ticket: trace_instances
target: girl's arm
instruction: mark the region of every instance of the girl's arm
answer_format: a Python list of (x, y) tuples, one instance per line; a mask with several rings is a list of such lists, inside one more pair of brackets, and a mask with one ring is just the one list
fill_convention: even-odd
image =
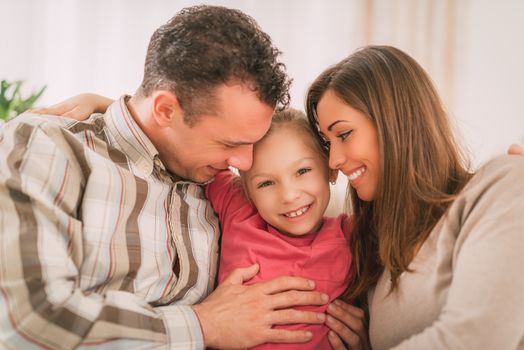
[(39, 108), (30, 110), (30, 113), (37, 114), (59, 115), (62, 116), (67, 117), (81, 121), (86, 119), (93, 113), (104, 113), (109, 106), (114, 101), (106, 97), (100, 95), (89, 93), (84, 93), (72, 97), (52, 106), (45, 108)]

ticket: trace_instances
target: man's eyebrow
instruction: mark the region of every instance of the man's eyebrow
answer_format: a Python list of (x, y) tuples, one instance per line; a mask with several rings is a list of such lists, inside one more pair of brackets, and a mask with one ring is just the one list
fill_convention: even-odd
[(247, 145), (251, 145), (255, 143), (256, 142), (244, 141), (239, 141), (223, 140), (222, 143), (226, 144), (226, 145), (235, 147), (238, 146)]
[(345, 122), (349, 123), (349, 121), (345, 120), (337, 120), (335, 121), (329, 125), (327, 129), (328, 131), (332, 131), (332, 128), (337, 124), (341, 122)]

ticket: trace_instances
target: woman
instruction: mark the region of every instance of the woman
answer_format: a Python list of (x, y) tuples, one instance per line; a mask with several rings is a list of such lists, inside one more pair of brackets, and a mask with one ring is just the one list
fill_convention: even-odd
[[(330, 167), (342, 171), (349, 179), (348, 202), (356, 219), (350, 245), (354, 258), (351, 283), (346, 293), (347, 300), (366, 299), (369, 307), (369, 336), (372, 349), (507, 349), (524, 348), (524, 275), (521, 270), (524, 264), (524, 157), (504, 156), (490, 161), (475, 173), (470, 173), (454, 139), (448, 118), (428, 75), (413, 59), (398, 49), (382, 46), (372, 46), (364, 48), (322, 73), (311, 86), (307, 95), (307, 110), (310, 121), (328, 150)], [(338, 350), (355, 339), (353, 315), (338, 311), (335, 329), (338, 335), (333, 343)], [(512, 148), (510, 152), (519, 153), (519, 148)]]

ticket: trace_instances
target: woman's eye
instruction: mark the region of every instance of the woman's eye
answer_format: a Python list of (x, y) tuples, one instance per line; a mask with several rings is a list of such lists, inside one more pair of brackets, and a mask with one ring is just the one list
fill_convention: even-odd
[(270, 180), (266, 181), (265, 181), (258, 183), (257, 188), (262, 188), (267, 187), (272, 185), (272, 181), (268, 181)]
[(343, 132), (337, 135), (337, 137), (341, 139), (343, 141), (349, 136), (350, 136), (353, 131), (354, 130), (350, 130), (350, 131)]
[(300, 168), (297, 172), (298, 175), (300, 176), (305, 174), (311, 171), (313, 169), (309, 168)]

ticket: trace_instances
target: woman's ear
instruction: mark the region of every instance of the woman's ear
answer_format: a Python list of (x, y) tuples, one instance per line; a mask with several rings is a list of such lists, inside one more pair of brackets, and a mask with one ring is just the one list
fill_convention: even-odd
[(153, 118), (158, 125), (162, 127), (167, 127), (172, 125), (174, 120), (179, 118), (183, 118), (183, 112), (181, 107), (175, 94), (169, 91), (163, 90), (160, 90), (153, 92), (152, 96), (153, 108)]
[(329, 181), (332, 185), (336, 184), (337, 176), (338, 178), (338, 173), (339, 171), (335, 169), (330, 169), (329, 172)]

